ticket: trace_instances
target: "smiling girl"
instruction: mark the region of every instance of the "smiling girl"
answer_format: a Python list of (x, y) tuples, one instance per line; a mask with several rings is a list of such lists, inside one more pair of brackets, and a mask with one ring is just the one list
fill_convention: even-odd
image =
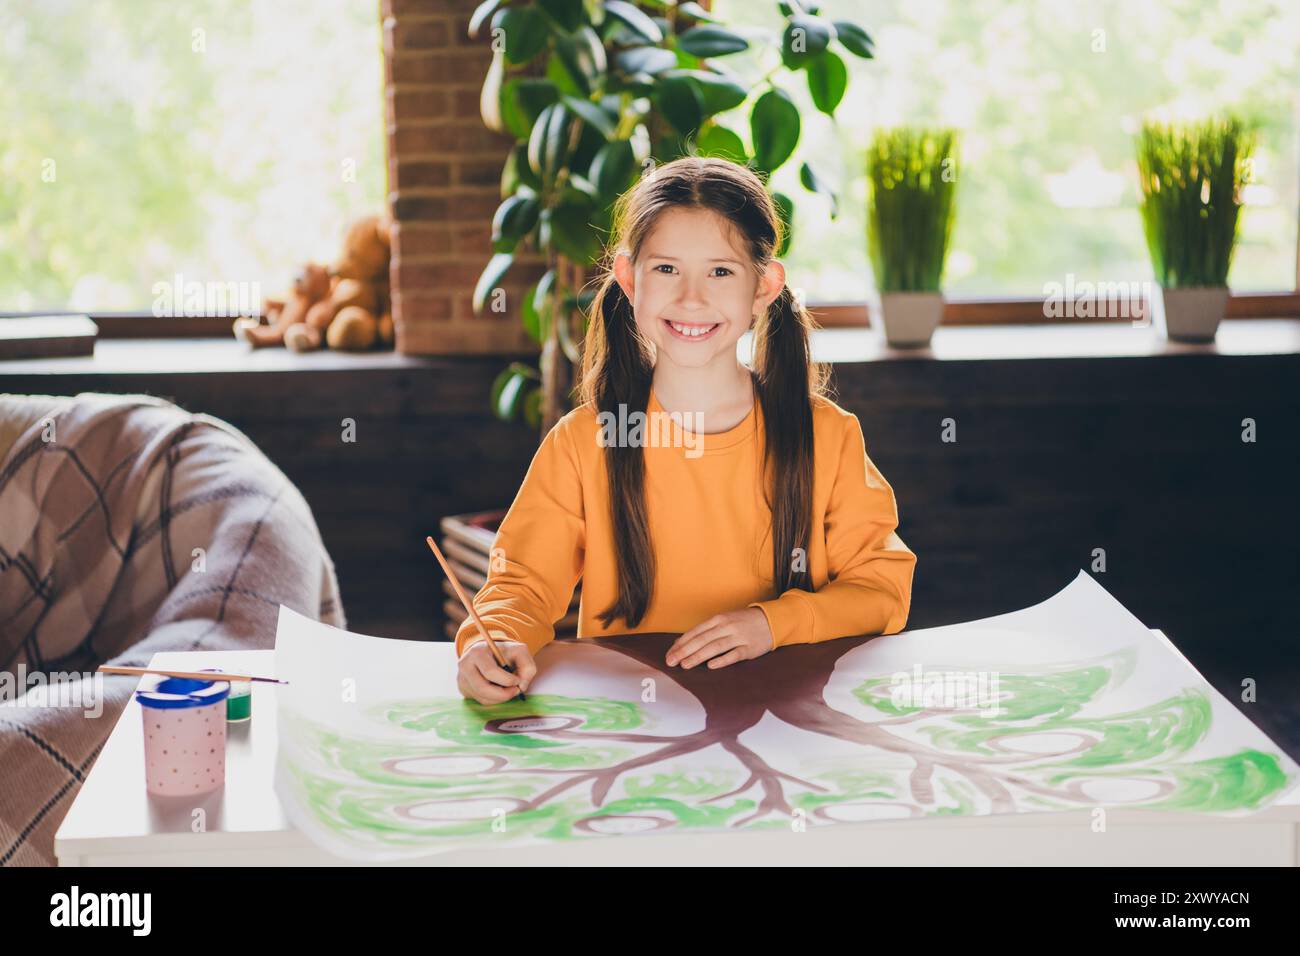
[[(653, 169), (616, 202), (610, 251), (592, 306), (583, 359), (580, 403), (546, 434), (497, 533), (492, 567), (473, 604), (516, 672), (499, 668), (470, 618), (457, 631), (461, 694), (489, 705), (525, 692), (536, 671), (534, 656), (548, 643), (582, 579), (578, 639), (636, 632), (682, 632), (666, 653), (666, 665), (724, 667), (788, 645), (903, 630), (908, 617), (916, 557), (897, 535), (898, 513), (893, 490), (868, 457), (859, 420), (826, 397), (826, 368), (810, 361), (812, 318), (792, 293), (775, 252), (781, 245), (781, 223), (763, 182), (749, 168), (726, 160), (690, 156)], [(737, 342), (752, 329), (755, 347), (752, 371), (737, 359)], [(609, 429), (609, 422), (640, 422), (646, 427)]]

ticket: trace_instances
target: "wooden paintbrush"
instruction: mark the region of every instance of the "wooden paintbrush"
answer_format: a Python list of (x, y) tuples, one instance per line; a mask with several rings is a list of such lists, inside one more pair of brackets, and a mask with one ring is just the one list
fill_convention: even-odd
[[(501, 667), (509, 673), (515, 673), (514, 667), (506, 658), (491, 636), (470, 600), (462, 588), (451, 568), (432, 537), (427, 535), (426, 540), (453, 587), (459, 599), (475, 622), (480, 632), (487, 642), (492, 653)], [(521, 687), (518, 696), (519, 701), (527, 700)]]

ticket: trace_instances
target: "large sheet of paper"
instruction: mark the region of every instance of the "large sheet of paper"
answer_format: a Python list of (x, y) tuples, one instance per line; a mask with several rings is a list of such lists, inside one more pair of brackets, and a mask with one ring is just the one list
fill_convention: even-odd
[(276, 646), (280, 727), (276, 789), (291, 819), (319, 847), (360, 862), (413, 858), (467, 846), (519, 845), (667, 831), (758, 830), (930, 816), (1023, 813), (1117, 806), (1241, 816), (1265, 808), (1300, 781), (1296, 763), (1207, 683), (1170, 643), (1150, 631), (1083, 571), (1053, 598), (1027, 609), (960, 625), (782, 648), (758, 659), (719, 669), (666, 667), (662, 658), (675, 635), (637, 635), (554, 643), (542, 651), (527, 700), (484, 708), (456, 692), (454, 650), (450, 644), (400, 641), (347, 633), (281, 608)]

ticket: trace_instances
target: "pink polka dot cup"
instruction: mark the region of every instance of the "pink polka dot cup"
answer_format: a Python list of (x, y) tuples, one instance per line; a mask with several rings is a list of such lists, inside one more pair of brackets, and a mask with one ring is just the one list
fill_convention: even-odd
[(224, 786), (226, 743), (226, 701), (229, 691), (229, 682), (160, 677), (144, 678), (136, 694), (143, 718), (146, 786), (150, 793), (165, 796), (197, 796)]

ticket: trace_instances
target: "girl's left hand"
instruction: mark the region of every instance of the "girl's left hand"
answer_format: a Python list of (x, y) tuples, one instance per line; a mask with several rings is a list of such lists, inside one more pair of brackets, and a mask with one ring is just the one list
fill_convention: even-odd
[(681, 635), (670, 647), (666, 656), (666, 663), (670, 667), (680, 663), (686, 670), (707, 660), (710, 668), (724, 667), (741, 660), (756, 658), (773, 650), (773, 637), (763, 610), (755, 607), (715, 615)]

